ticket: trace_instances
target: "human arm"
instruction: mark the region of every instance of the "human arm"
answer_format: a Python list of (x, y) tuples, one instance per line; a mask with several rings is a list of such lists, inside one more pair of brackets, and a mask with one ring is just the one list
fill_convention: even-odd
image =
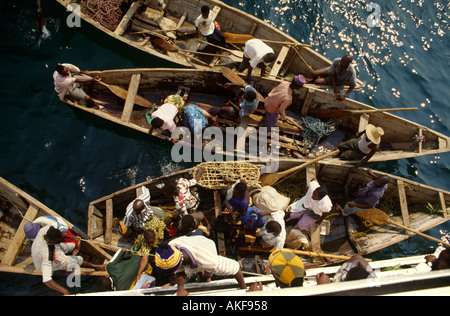
[(188, 296), (189, 294), (189, 293), (185, 288), (184, 286), (186, 282), (186, 277), (187, 279), (185, 272), (183, 271), (184, 272), (177, 273), (176, 272), (175, 277), (177, 285), (177, 296)]
[(344, 95), (338, 94), (337, 96), (337, 100), (343, 101), (354, 89), (354, 86), (350, 86), (346, 93), (342, 94)]
[[(353, 173), (357, 170), (356, 169), (368, 162), (373, 156), (377, 151), (378, 148), (372, 148), (371, 147), (371, 151), (358, 163), (354, 166), (352, 167), (350, 171)], [(369, 148), (371, 145), (375, 146), (376, 147), (376, 145), (373, 145), (374, 144), (370, 145), (369, 144)]]
[(136, 279), (139, 280), (139, 279), (144, 271), (145, 271), (148, 265), (149, 257), (147, 255), (143, 255), (141, 259)]
[(57, 283), (55, 280), (52, 279), (44, 283), (45, 285), (54, 290), (59, 292), (64, 295), (68, 295), (70, 294), (68, 290)]

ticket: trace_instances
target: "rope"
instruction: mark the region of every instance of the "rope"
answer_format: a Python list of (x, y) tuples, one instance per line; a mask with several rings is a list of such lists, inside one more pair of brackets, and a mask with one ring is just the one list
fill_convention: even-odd
[(100, 23), (104, 27), (112, 31), (116, 29), (125, 13), (124, 10), (123, 12), (124, 7), (128, 7), (129, 0), (82, 0), (81, 5), (83, 13)]
[(328, 136), (329, 135), (336, 130), (336, 126), (332, 123), (326, 123), (321, 121), (320, 119), (309, 116), (302, 116), (299, 120), (301, 125), (304, 127), (302, 134), (305, 144), (308, 149), (311, 149), (314, 145), (318, 143), (320, 139), (324, 136)]

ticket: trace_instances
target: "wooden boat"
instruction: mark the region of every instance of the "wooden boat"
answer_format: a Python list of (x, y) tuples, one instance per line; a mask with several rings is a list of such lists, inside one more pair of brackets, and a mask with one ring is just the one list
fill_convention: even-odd
[[(332, 94), (319, 89), (304, 87), (295, 91), (293, 103), (289, 108), (291, 120), (284, 122), (279, 121), (276, 126), (280, 128), (279, 142), (271, 145), (280, 150), (279, 163), (281, 169), (293, 159), (297, 162), (306, 161), (329, 151), (343, 140), (353, 138), (358, 131), (363, 131), (368, 123), (384, 128), (380, 151), (371, 158), (371, 162), (401, 159), (446, 152), (450, 151), (450, 141), (449, 137), (424, 126), (388, 113), (389, 109), (382, 110), (348, 98), (343, 101), (337, 101)], [(125, 69), (117, 70), (92, 71), (91, 75), (101, 77), (104, 84), (95, 83), (92, 94), (103, 103), (104, 109), (88, 108), (71, 99), (66, 99), (67, 104), (117, 124), (148, 134), (150, 126), (146, 117), (147, 113), (155, 110), (157, 105), (161, 105), (160, 97), (175, 94), (178, 90), (188, 91), (186, 104), (194, 103), (211, 112), (218, 111), (224, 104), (224, 100), (230, 95), (216, 83), (244, 80), (228, 69), (221, 72), (184, 69)], [(258, 110), (248, 117), (237, 122), (226, 120), (219, 120), (219, 127), (223, 131), (228, 127), (242, 127), (238, 140), (230, 145), (231, 151), (227, 147), (225, 134), (222, 134), (223, 146), (214, 146), (213, 150), (218, 154), (223, 153), (216, 160), (224, 160), (223, 156), (232, 156), (242, 155), (248, 160), (250, 142), (257, 133), (256, 127), (263, 126), (264, 118), (264, 106), (260, 103)], [(313, 149), (309, 150), (310, 135), (317, 138), (312, 130), (308, 129), (302, 131), (299, 127), (301, 117), (305, 115), (318, 118), (333, 112), (343, 110), (350, 112), (345, 116), (320, 120), (337, 128), (330, 136), (323, 135), (319, 142), (315, 141)], [(263, 98), (281, 81), (276, 79), (258, 78), (256, 82), (257, 89)], [(153, 136), (169, 141), (168, 137), (154, 130)], [(212, 141), (203, 138), (198, 146), (203, 148)], [(346, 163), (336, 158), (329, 158), (328, 161), (338, 164)], [(245, 152), (236, 148), (240, 141), (245, 143)], [(138, 100), (144, 102), (143, 106), (137, 106)], [(252, 155), (252, 160), (258, 161), (259, 157)], [(419, 140), (423, 136), (424, 142)]]
[[(32, 221), (39, 216), (61, 216), (44, 205), (26, 193), (0, 177), (0, 272), (40, 275), (41, 273), (35, 270), (31, 254), (31, 242), (26, 240), (25, 234), (23, 228), (28, 221)], [(86, 260), (95, 264), (102, 264), (107, 260), (111, 259), (110, 255), (102, 249), (88, 241), (81, 241), (79, 254)], [(104, 275), (104, 272), (98, 272), (91, 269), (81, 268), (81, 274), (86, 275)], [(76, 228), (69, 222), (65, 220), (70, 230), (76, 235), (84, 237), (83, 232)]]
[[(352, 217), (347, 220), (336, 214), (329, 216), (330, 227), (328, 235), (320, 235), (320, 229), (314, 229), (311, 235), (312, 250), (321, 254), (313, 260), (308, 256), (304, 257), (305, 266), (309, 268), (337, 263), (357, 253), (364, 255), (369, 254), (409, 238), (412, 236), (401, 229), (388, 225), (376, 226), (367, 226)], [(153, 179), (108, 195), (90, 203), (89, 208), (88, 236), (100, 244), (105, 244), (109, 247), (117, 247), (130, 248), (134, 240), (120, 235), (118, 222), (124, 217), (126, 208), (140, 193), (142, 185), (151, 191), (151, 205), (160, 207), (166, 210), (173, 210), (173, 200), (165, 195), (163, 184), (182, 178), (192, 178), (195, 169), (191, 168)], [(445, 222), (449, 219), (450, 192), (424, 185), (389, 174), (390, 183), (378, 207), (387, 211), (393, 221), (422, 232)], [(306, 186), (310, 179), (317, 178), (321, 185), (326, 187), (333, 202), (343, 206), (359, 188), (364, 187), (372, 180), (365, 169), (360, 169), (355, 173), (350, 173), (350, 167), (326, 164), (316, 164), (298, 172), (290, 179), (275, 187), (280, 193), (290, 197), (291, 203), (305, 194)], [(211, 224), (216, 223), (215, 228), (219, 253), (230, 254), (228, 248), (231, 238), (237, 238), (232, 226), (223, 221), (216, 221), (223, 210), (223, 198), (220, 191), (197, 186), (201, 202), (198, 210), (204, 212)], [(256, 238), (239, 239), (239, 254), (268, 252), (272, 250), (251, 244)], [(428, 211), (432, 208), (433, 212)]]
[[(350, 281), (317, 286), (315, 277), (318, 273), (322, 272), (332, 277), (338, 270), (339, 266), (324, 267), (307, 269), (305, 279), (302, 287), (288, 288), (283, 289), (275, 287), (272, 275), (244, 277), (248, 285), (259, 281), (263, 286), (263, 291), (256, 292), (247, 292), (238, 288), (237, 280), (233, 279), (214, 280), (208, 283), (187, 283), (186, 288), (192, 296), (244, 296), (249, 295), (254, 296), (257, 292), (257, 296), (306, 296), (329, 295), (355, 295), (359, 296), (378, 295), (429, 295), (450, 295), (450, 289), (449, 283), (450, 277), (450, 270), (423, 272), (418, 268), (419, 264), (423, 264), (425, 255), (415, 256), (374, 261), (370, 262), (371, 267), (376, 270), (377, 279), (368, 280)], [(177, 286), (167, 286), (136, 290), (84, 294), (88, 296), (153, 296), (174, 295), (177, 290)]]
[[(265, 22), (251, 15), (217, 0), (197, 0), (191, 1), (175, 0), (165, 1), (167, 4), (164, 15), (158, 6), (156, 1), (125, 1), (118, 9), (113, 10), (114, 16), (118, 16), (114, 23), (102, 10), (101, 1), (85, 0), (56, 0), (70, 11), (74, 11), (84, 20), (112, 37), (147, 53), (185, 67), (203, 69), (220, 68), (225, 65), (234, 62), (240, 62), (242, 58), (236, 60), (234, 54), (242, 57), (242, 48), (245, 41), (251, 37), (267, 40), (269, 45), (273, 48), (278, 57), (272, 66), (269, 76), (274, 77), (283, 77), (293, 74), (300, 74), (309, 75), (314, 70), (331, 66), (331, 61), (297, 40)], [(198, 45), (206, 45), (197, 40), (194, 22), (200, 14), (200, 10), (203, 5), (209, 6), (216, 21), (220, 24), (222, 32), (231, 33), (227, 41), (233, 43), (232, 52), (224, 50), (218, 55), (216, 48), (209, 45), (204, 49)], [(112, 4), (104, 2), (110, 13)], [(359, 80), (358, 85), (364, 84)]]

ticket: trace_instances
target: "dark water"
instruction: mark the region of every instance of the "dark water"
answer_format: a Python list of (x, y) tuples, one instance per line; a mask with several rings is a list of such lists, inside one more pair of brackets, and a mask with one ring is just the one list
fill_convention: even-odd
[[(67, 13), (56, 1), (42, 0), (43, 8), (49, 30), (53, 36), (37, 44), (35, 25), (35, 0), (4, 1), (0, 1), (0, 32), (2, 39), (0, 46), (0, 176), (26, 191), (80, 227), (86, 227), (88, 202), (141, 181), (190, 166), (173, 164), (170, 155), (170, 145), (100, 120), (74, 110), (60, 102), (53, 90), (52, 72), (57, 62), (69, 62), (88, 70), (143, 67), (176, 67), (171, 64), (144, 54), (108, 37), (84, 22), (80, 28), (69, 28), (66, 24)], [(449, 135), (450, 93), (448, 86), (448, 75), (450, 60), (449, 22), (450, 3), (443, 0), (415, 0), (379, 1), (381, 26), (369, 28), (366, 21), (370, 13), (365, 7), (372, 1), (313, 1), (267, 0), (243, 1), (227, 0), (225, 2), (267, 21), (301, 41), (312, 44), (314, 49), (332, 60), (349, 52), (353, 54), (358, 64), (358, 75), (367, 85), (364, 91), (350, 94), (355, 99), (380, 108), (401, 107), (420, 107), (418, 112), (395, 112), (398, 115)], [(375, 164), (370, 167), (450, 191), (450, 154), (442, 155)], [(45, 288), (38, 277), (18, 276), (0, 273), (0, 295), (37, 295)], [(373, 258), (388, 258), (432, 252), (436, 245), (421, 238), (415, 237), (374, 254)], [(426, 233), (438, 238), (449, 235), (450, 224), (446, 223)], [(87, 285), (94, 281), (89, 279), (82, 284)]]

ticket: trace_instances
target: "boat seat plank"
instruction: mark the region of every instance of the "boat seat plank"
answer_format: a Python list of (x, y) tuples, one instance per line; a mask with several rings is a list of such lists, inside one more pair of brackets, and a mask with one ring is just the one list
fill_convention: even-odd
[(275, 61), (273, 66), (269, 74), (269, 77), (277, 77), (284, 62), (289, 52), (290, 48), (289, 46), (283, 46)]
[(367, 114), (361, 114), (360, 119), (359, 125), (358, 132), (361, 132), (365, 130), (369, 122), (369, 115)]
[(125, 122), (129, 122), (132, 114), (134, 105), (138, 90), (141, 76), (141, 74), (133, 74), (130, 83), (126, 100), (124, 108), (122, 115), (121, 120)]
[(312, 103), (312, 99), (314, 98), (315, 94), (315, 90), (311, 89), (308, 89), (307, 92), (302, 108), (301, 114), (302, 116), (306, 116), (309, 110)]
[(26, 238), (24, 230), (24, 227), (27, 222), (31, 222), (35, 220), (38, 214), (39, 209), (35, 205), (30, 205), (26, 213), (17, 230), (15, 235), (10, 244), (1, 262), (2, 265), (12, 266), (18, 254), (21, 249), (21, 245), (22, 245)]
[[(313, 224), (310, 229), (310, 233), (311, 241), (312, 251), (317, 252), (321, 252), (320, 237), (320, 226)], [(311, 165), (313, 166), (308, 166), (306, 170), (306, 185), (308, 186), (311, 181), (312, 180), (317, 178), (315, 165)]]
[(114, 32), (117, 35), (121, 36), (123, 35), (132, 19), (132, 18), (139, 8), (141, 3), (139, 2), (141, 1), (135, 1), (137, 2), (133, 2), (129, 9), (117, 27)]
[(103, 235), (104, 231), (103, 226), (103, 215), (95, 206), (91, 205), (89, 205), (88, 212), (88, 236), (92, 239), (94, 239), (102, 235)]
[(106, 199), (106, 216), (105, 220), (106, 220), (105, 228), (104, 241), (106, 244), (110, 244), (112, 240), (112, 236), (113, 218), (113, 203), (112, 199), (108, 199), (107, 201)]
[(403, 222), (404, 226), (411, 227), (411, 223), (407, 204), (407, 199), (405, 190), (405, 186), (403, 180), (397, 180), (397, 185), (401, 209)]
[(446, 220), (449, 216), (447, 208), (445, 199), (444, 194), (443, 192), (439, 192), (439, 199), (444, 218), (446, 218)]

